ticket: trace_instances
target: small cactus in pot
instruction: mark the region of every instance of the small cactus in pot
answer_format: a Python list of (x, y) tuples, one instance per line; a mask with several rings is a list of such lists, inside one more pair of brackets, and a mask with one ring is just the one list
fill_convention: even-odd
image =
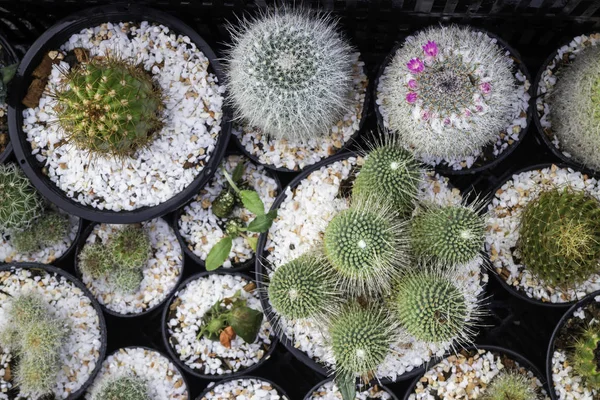
[(94, 400), (148, 400), (151, 398), (149, 394), (146, 382), (142, 379), (136, 376), (125, 375), (110, 379), (103, 383), (96, 393), (92, 398)]
[(575, 340), (569, 356), (569, 361), (572, 366), (575, 374), (582, 377), (586, 386), (596, 390), (600, 389), (600, 324), (594, 323), (584, 328)]
[(486, 388), (481, 400), (536, 400), (540, 398), (536, 391), (536, 387), (532, 386), (530, 380), (525, 376), (517, 372), (501, 372), (496, 376), (495, 376)]

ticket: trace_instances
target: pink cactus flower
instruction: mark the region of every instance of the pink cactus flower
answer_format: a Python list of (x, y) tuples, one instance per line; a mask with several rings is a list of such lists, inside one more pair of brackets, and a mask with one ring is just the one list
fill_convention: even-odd
[(476, 111), (478, 112), (482, 112), (483, 110), (483, 106), (479, 105), (476, 106)]
[(482, 93), (487, 94), (491, 92), (491, 86), (489, 82), (485, 82), (480, 84), (480, 89)]
[(424, 121), (428, 121), (430, 119), (431, 115), (432, 114), (428, 111), (424, 111), (422, 115), (423, 122)]
[(464, 114), (466, 117), (470, 117), (472, 114), (470, 110), (466, 109), (465, 108)]
[(424, 63), (418, 58), (412, 58), (407, 64), (407, 66), (411, 73), (415, 74), (418, 73), (422, 72), (424, 69)]
[(409, 92), (406, 96), (406, 101), (411, 104), (415, 103), (417, 99), (417, 93), (413, 92)]
[(451, 122), (450, 118), (445, 118), (443, 122), (444, 122), (445, 125), (450, 125), (451, 123)]
[(425, 55), (431, 57), (436, 57), (438, 53), (438, 49), (437, 44), (433, 41), (428, 41), (422, 48), (424, 52)]
[(408, 82), (408, 87), (413, 90), (415, 90), (417, 87), (417, 81), (413, 79), (410, 79)]

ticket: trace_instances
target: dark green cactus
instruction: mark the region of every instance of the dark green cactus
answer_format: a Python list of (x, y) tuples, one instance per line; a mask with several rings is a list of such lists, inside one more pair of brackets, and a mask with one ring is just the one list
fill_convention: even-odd
[(114, 264), (119, 267), (126, 269), (134, 269), (139, 270), (146, 266), (151, 254), (151, 244), (150, 239), (141, 224), (135, 224), (133, 225), (128, 225), (116, 232), (109, 242), (107, 247)]
[(6, 165), (0, 165), (0, 229), (5, 230), (20, 230), (29, 227), (37, 218), (41, 216), (44, 210), (44, 204), (40, 196), (22, 171), (15, 164), (8, 164)]
[(573, 367), (573, 371), (576, 376), (581, 376), (588, 389), (599, 390), (600, 386), (600, 324), (596, 323), (586, 327), (575, 340), (573, 347), (570, 352), (568, 358), (570, 363)]
[(220, 218), (225, 218), (229, 216), (232, 212), (236, 204), (236, 198), (235, 194), (228, 189), (223, 189), (211, 204), (211, 208), (214, 215)]

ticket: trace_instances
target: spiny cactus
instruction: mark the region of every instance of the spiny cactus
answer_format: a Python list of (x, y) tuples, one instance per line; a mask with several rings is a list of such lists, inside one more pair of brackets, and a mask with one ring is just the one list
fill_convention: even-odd
[(91, 244), (86, 244), (79, 255), (78, 260), (79, 261), (78, 268), (82, 273), (90, 276), (95, 279), (97, 279), (108, 274), (113, 268), (113, 262), (108, 251), (105, 246), (99, 243), (95, 243)]
[(0, 165), (0, 229), (4, 230), (23, 229), (31, 225), (33, 221), (43, 214), (44, 204), (40, 196), (22, 171), (16, 166), (12, 164)]
[(69, 229), (69, 221), (68, 216), (54, 212), (47, 212), (36, 220), (34, 225), (28, 227), (20, 231), (16, 231), (11, 234), (11, 241), (17, 251), (25, 253), (35, 251), (47, 246), (51, 246), (63, 240), (68, 235)]
[(305, 318), (322, 315), (331, 311), (339, 295), (338, 291), (335, 287), (335, 280), (326, 260), (321, 257), (309, 254), (305, 254), (281, 266), (275, 270), (268, 287), (268, 295), (274, 309), (278, 314), (290, 319)]
[(365, 202), (354, 202), (349, 209), (342, 211), (331, 220), (324, 233), (324, 250), (327, 258), (337, 272), (340, 285), (346, 291), (353, 295), (374, 295), (388, 292), (391, 283), (408, 261), (407, 249), (408, 243), (406, 224), (400, 220), (389, 204), (381, 204), (369, 201)]
[(118, 157), (132, 156), (136, 150), (149, 144), (154, 133), (160, 130), (162, 124), (159, 116), (162, 106), (161, 95), (151, 77), (143, 68), (133, 65), (126, 61), (110, 58), (95, 58), (71, 68), (64, 76), (67, 85), (64, 90), (53, 93), (58, 105), (57, 116), (60, 125), (69, 141), (78, 147), (89, 151), (93, 154), (108, 155)]
[(144, 229), (141, 225), (127, 225), (116, 233), (110, 241), (108, 245), (108, 250), (115, 264), (120, 267), (127, 269), (136, 269), (143, 268), (147, 263), (150, 256), (151, 248), (150, 240)]
[(418, 185), (422, 178), (422, 172), (419, 164), (409, 152), (403, 149), (395, 135), (390, 134), (375, 141), (365, 155), (366, 159), (353, 184), (352, 195), (354, 199), (374, 197), (383, 201), (389, 201), (400, 214), (410, 213), (414, 207), (414, 202), (417, 195)]
[(352, 82), (352, 48), (338, 32), (335, 21), (327, 14), (313, 13), (306, 10), (280, 10), (264, 14), (253, 20), (245, 21), (239, 26), (231, 27), (233, 42), (228, 58), (228, 86), (232, 101), (238, 115), (252, 126), (258, 127), (265, 133), (275, 138), (284, 138), (294, 140), (305, 140), (327, 133), (338, 121), (351, 102), (350, 93)]
[(600, 169), (600, 46), (589, 46), (577, 54), (573, 62), (563, 67), (559, 70), (558, 78), (554, 89), (547, 98), (550, 109), (551, 132), (559, 139), (561, 150), (568, 153), (577, 161), (596, 170)]
[(129, 269), (121, 267), (116, 267), (110, 274), (108, 282), (114, 289), (116, 291), (123, 294), (128, 294), (136, 292), (139, 288), (141, 283), (143, 280), (143, 274), (141, 270), (137, 269)]
[(141, 378), (136, 376), (122, 376), (105, 381), (95, 393), (92, 398), (94, 400), (150, 400), (150, 398), (146, 382)]
[(440, 206), (432, 204), (424, 204), (411, 222), (411, 247), (416, 256), (423, 258), (428, 258), (432, 257), (446, 264), (454, 265), (466, 263), (474, 259), (481, 252), (485, 235), (485, 220), (483, 216), (479, 215), (476, 207), (459, 205), (451, 206)]
[(404, 145), (419, 155), (448, 159), (470, 156), (477, 153), (485, 146), (495, 141), (497, 136), (510, 122), (513, 105), (518, 99), (512, 61), (501, 47), (485, 34), (480, 34), (467, 27), (448, 26), (428, 28), (406, 39), (404, 45), (398, 49), (391, 62), (387, 67), (379, 87), (379, 96), (390, 130), (397, 132)]
[(502, 372), (495, 376), (485, 390), (481, 400), (536, 400), (540, 398), (536, 392), (535, 388), (527, 377), (517, 372)]
[(600, 258), (600, 204), (597, 199), (582, 191), (568, 188), (557, 188), (541, 192), (538, 197), (527, 204), (521, 216), (518, 247), (522, 261), (529, 271), (548, 284), (566, 287), (572, 287), (585, 280), (598, 271), (598, 265)]
[(586, 327), (578, 336), (568, 357), (573, 369), (574, 374), (581, 377), (588, 388), (597, 390), (600, 389), (600, 324), (596, 323)]

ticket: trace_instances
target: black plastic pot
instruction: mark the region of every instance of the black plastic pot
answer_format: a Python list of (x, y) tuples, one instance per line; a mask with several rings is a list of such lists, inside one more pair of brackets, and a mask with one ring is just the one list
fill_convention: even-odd
[(72, 15), (60, 21), (44, 33), (31, 47), (24, 57), (13, 81), (10, 95), (8, 117), (10, 137), (17, 161), (39, 192), (51, 202), (70, 213), (92, 221), (111, 223), (133, 223), (148, 220), (171, 212), (190, 199), (210, 178), (223, 157), (228, 141), (231, 127), (229, 110), (224, 108), (219, 138), (209, 161), (190, 185), (167, 201), (152, 207), (144, 207), (131, 211), (118, 211), (102, 210), (79, 203), (70, 198), (43, 173), (44, 167), (31, 152), (31, 148), (22, 129), (23, 119), (22, 114), (24, 107), (21, 102), (27, 92), (31, 79), (31, 74), (48, 51), (59, 48), (71, 35), (84, 29), (108, 22), (133, 21), (150, 21), (162, 24), (170, 28), (175, 32), (189, 37), (210, 61), (210, 71), (216, 75), (220, 82), (225, 81), (219, 63), (214, 53), (203, 39), (190, 27), (169, 14), (133, 4), (120, 4), (92, 8)]
[[(319, 389), (320, 387), (334, 379), (333, 377), (332, 377), (320, 382), (316, 385), (305, 395), (304, 400), (310, 400), (313, 393)], [(389, 389), (383, 385), (378, 384), (378, 386), (381, 390), (381, 392), (383, 392), (388, 393), (391, 397), (392, 400), (398, 400), (397, 396)], [(368, 387), (368, 386), (364, 389), (365, 391)]]
[(565, 324), (573, 315), (576, 311), (590, 303), (595, 302), (595, 297), (600, 296), (600, 291), (596, 291), (587, 295), (587, 296), (575, 303), (566, 311), (557, 324), (552, 334), (549, 344), (546, 357), (546, 374), (548, 382), (549, 393), (552, 400), (559, 400), (554, 387), (552, 376), (552, 359), (555, 348), (555, 342), (562, 328)]
[[(179, 242), (186, 255), (190, 257), (195, 263), (199, 265), (202, 270), (205, 270), (205, 260), (203, 260), (198, 256), (189, 248), (189, 244), (186, 240), (180, 233), (179, 228), (179, 221), (186, 205), (194, 201), (193, 197), (188, 203), (178, 209), (173, 213), (172, 224)], [(255, 264), (255, 258), (254, 256), (243, 263), (233, 264), (232, 268), (223, 268), (223, 271), (230, 272), (241, 272), (249, 270)], [(269, 176), (275, 180), (277, 187), (277, 194), (281, 193), (282, 188), (281, 183), (277, 174), (265, 167), (265, 171)], [(242, 155), (242, 153), (238, 151), (228, 151), (224, 158), (224, 160), (231, 155)], [(250, 160), (255, 164), (259, 165), (254, 160)], [(248, 157), (244, 152), (243, 156)]]
[(271, 381), (267, 379), (253, 376), (249, 376), (243, 375), (245, 376), (232, 376), (217, 382), (215, 385), (207, 388), (195, 399), (198, 400), (203, 400), (207, 394), (211, 391), (213, 387), (226, 383), (230, 381), (241, 379), (245, 380), (249, 379), (253, 379), (265, 382), (271, 385), (280, 395), (282, 400), (290, 400), (290, 398), (280, 386)]
[[(249, 282), (253, 282), (252, 278), (247, 275), (237, 272), (232, 272), (217, 270), (218, 271), (202, 272), (193, 275), (180, 284), (176, 291), (169, 299), (162, 313), (161, 324), (161, 328), (163, 343), (170, 357), (178, 366), (181, 369), (194, 377), (206, 380), (217, 380), (222, 379), (224, 375), (208, 375), (200, 373), (183, 362), (178, 355), (171, 344), (167, 326), (167, 322), (172, 311), (171, 306), (177, 295), (181, 291), (190, 283), (198, 279), (215, 274), (222, 275), (233, 275), (242, 277)], [(257, 363), (251, 366), (241, 370), (227, 374), (231, 379), (245, 375), (255, 370), (261, 366), (268, 360), (276, 347), (278, 340), (275, 336), (271, 336), (272, 340), (271, 345), (261, 360)]]
[[(110, 315), (121, 318), (134, 318), (147, 315), (162, 307), (177, 289), (182, 279), (185, 269), (185, 259), (183, 251), (181, 249), (182, 265), (182, 269), (177, 282), (166, 297), (160, 302), (154, 306), (147, 309), (139, 313), (131, 314), (122, 314), (114, 311), (107, 307), (103, 304), (99, 303), (104, 312)], [(90, 223), (76, 241), (76, 249), (73, 264), (75, 273), (78, 279), (80, 279), (83, 283), (81, 272), (79, 268), (79, 255), (83, 249), (89, 236), (98, 223)], [(164, 219), (174, 231), (175, 230), (168, 220)]]
[[(477, 158), (472, 167), (459, 170), (453, 169), (447, 166), (436, 166), (435, 170), (444, 175), (473, 175), (492, 168), (496, 166), (508, 157), (516, 148), (518, 144), (522, 142), (531, 125), (532, 111), (533, 107), (530, 101), (527, 113), (527, 124), (526, 128), (522, 129), (519, 135), (519, 139), (505, 149), (501, 154), (494, 158), (487, 161), (481, 160), (481, 156)], [(516, 50), (500, 37), (495, 34), (480, 28), (470, 27), (472, 29), (483, 33), (496, 40), (499, 45), (510, 52), (511, 56), (520, 72), (526, 77), (527, 81), (531, 82), (531, 76), (520, 55)], [(377, 89), (380, 79), (388, 65), (390, 64), (398, 49), (402, 47), (404, 42), (396, 44), (381, 64), (374, 83), (373, 92), (374, 101), (373, 101), (379, 127), (384, 127), (383, 118), (379, 110), (377, 103)], [(493, 154), (488, 149), (493, 149), (493, 144), (486, 146), (483, 152)], [(532, 85), (527, 92), (532, 96)]]
[(72, 283), (81, 290), (90, 301), (98, 316), (101, 339), (101, 344), (99, 352), (99, 356), (93, 371), (87, 381), (76, 391), (71, 393), (65, 400), (76, 400), (84, 393), (87, 388), (94, 380), (100, 369), (106, 354), (107, 342), (107, 333), (106, 324), (99, 304), (83, 283), (70, 274), (61, 269), (49, 265), (36, 263), (14, 263), (0, 266), (0, 272), (9, 271), (14, 268), (26, 269), (32, 271), (33, 273), (42, 271), (51, 274), (57, 275), (63, 277)]
[[(501, 285), (504, 288), (514, 296), (519, 299), (534, 305), (557, 309), (566, 308), (577, 302), (575, 301), (560, 303), (543, 302), (543, 301), (532, 298), (528, 296), (520, 290), (506, 283), (506, 282), (503, 278), (499, 276), (492, 265), (492, 274)], [(495, 194), (507, 181), (512, 180), (512, 177), (521, 173), (534, 170), (538, 170), (555, 165), (560, 168), (570, 168), (593, 177), (595, 175), (590, 171), (573, 168), (573, 166), (560, 163), (547, 163), (541, 164), (533, 165), (511, 173), (507, 174), (501, 179), (499, 184), (489, 192), (489, 205), (495, 196)]]
[[(17, 55), (13, 48), (10, 45), (3, 32), (0, 32), (0, 45), (2, 48), (2, 56), (1, 60), (2, 64), (6, 65), (10, 65), (18, 62), (19, 60)], [(4, 151), (0, 153), (0, 165), (7, 161), (13, 153), (12, 143), (9, 141)]]
[[(501, 353), (508, 356), (513, 360), (518, 362), (521, 367), (524, 367), (534, 373), (534, 374), (543, 385), (543, 389), (547, 390), (547, 385), (543, 374), (539, 371), (536, 366), (523, 356), (509, 349), (497, 346), (485, 345), (476, 345), (478, 346), (467, 347), (466, 351), (486, 350), (495, 353)], [(410, 395), (414, 393), (414, 389), (422, 377), (422, 376), (415, 378), (406, 392), (402, 400), (409, 400)], [(438, 362), (444, 359), (445, 358), (440, 358)], [(451, 352), (448, 356), (453, 355)], [(432, 364), (434, 367), (437, 363), (436, 364)], [(425, 371), (422, 375), (426, 373)]]

